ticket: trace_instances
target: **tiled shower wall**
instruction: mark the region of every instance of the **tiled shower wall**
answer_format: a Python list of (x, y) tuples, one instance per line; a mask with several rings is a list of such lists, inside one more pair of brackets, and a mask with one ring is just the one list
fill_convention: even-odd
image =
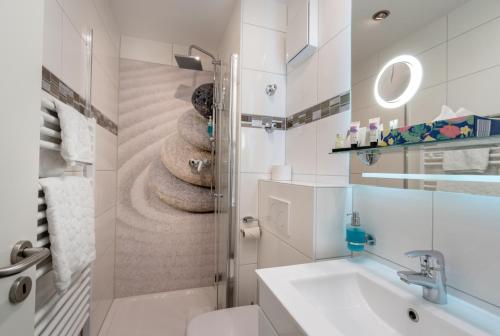
[[(334, 97), (344, 94), (350, 90), (350, 20), (351, 0), (319, 0), (319, 47), (314, 55), (298, 65), (287, 68), (287, 85), (286, 116), (289, 117)], [(292, 166), (293, 180), (326, 183), (333, 183), (337, 185), (348, 185), (349, 159), (344, 155), (337, 155), (333, 156), (328, 154), (335, 143), (335, 137), (337, 133), (345, 133), (350, 122), (350, 110), (341, 110), (341, 112), (286, 131), (286, 163)]]
[[(92, 89), (92, 105), (100, 111), (111, 124), (117, 123), (117, 114), (119, 38), (106, 1), (100, 0), (45, 0), (43, 66), (83, 98), (84, 94), (84, 60), (82, 35), (88, 27), (92, 27), (94, 31)], [(116, 200), (116, 163), (117, 135), (102, 126), (97, 126), (96, 191), (96, 230), (97, 258), (93, 266), (92, 311), (91, 335), (96, 335), (105, 317), (114, 296), (114, 243)]]

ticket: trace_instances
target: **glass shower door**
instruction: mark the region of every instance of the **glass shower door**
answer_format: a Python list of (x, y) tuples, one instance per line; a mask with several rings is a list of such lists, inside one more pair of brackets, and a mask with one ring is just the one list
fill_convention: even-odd
[(233, 280), (234, 276), (233, 265), (236, 228), (236, 194), (237, 142), (238, 121), (237, 108), (237, 81), (238, 55), (234, 54), (227, 60), (223, 60), (219, 69), (220, 73), (216, 74), (216, 84), (215, 135), (216, 140), (215, 153), (215, 196), (216, 208), (215, 215), (216, 237), (216, 262), (215, 281), (217, 292), (217, 310), (233, 306)]

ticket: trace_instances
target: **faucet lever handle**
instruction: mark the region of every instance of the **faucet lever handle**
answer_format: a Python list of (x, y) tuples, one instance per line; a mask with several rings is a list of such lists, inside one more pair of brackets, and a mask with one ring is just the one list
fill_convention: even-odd
[(443, 267), (445, 266), (444, 257), (444, 256), (440, 251), (434, 250), (414, 250), (412, 251), (406, 252), (405, 255), (412, 258), (416, 257), (420, 257), (422, 266), (427, 265), (429, 265), (428, 264), (430, 260), (434, 260), (437, 265)]

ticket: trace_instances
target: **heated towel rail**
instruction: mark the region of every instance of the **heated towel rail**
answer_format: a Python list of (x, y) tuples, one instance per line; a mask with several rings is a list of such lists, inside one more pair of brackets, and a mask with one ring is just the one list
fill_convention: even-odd
[[(37, 285), (36, 289), (35, 336), (72, 336), (89, 334), (91, 285), (91, 267), (89, 266), (78, 275), (68, 290), (63, 293), (57, 293), (53, 279), (51, 258), (50, 257), (36, 267), (36, 274)], [(61, 131), (57, 115), (53, 110), (53, 104), (49, 104), (56, 99), (42, 91), (42, 98), (40, 133), (40, 149), (55, 151), (61, 151)], [(43, 189), (39, 185), (38, 194), (37, 241), (34, 247), (41, 247), (50, 248), (50, 236), (48, 230), (48, 225), (45, 211), (46, 207)], [(70, 173), (75, 174), (80, 174), (93, 180), (94, 174), (94, 162), (79, 162), (78, 169)], [(93, 139), (94, 149), (95, 154), (95, 139)], [(95, 138), (95, 128), (93, 133)]]
[[(424, 173), (443, 173), (443, 163), (444, 151), (422, 151), (422, 166)], [(500, 147), (494, 146), (490, 147), (489, 160), (489, 166), (500, 167)], [(437, 181), (423, 181), (423, 189), (426, 190), (433, 191), (437, 190)]]

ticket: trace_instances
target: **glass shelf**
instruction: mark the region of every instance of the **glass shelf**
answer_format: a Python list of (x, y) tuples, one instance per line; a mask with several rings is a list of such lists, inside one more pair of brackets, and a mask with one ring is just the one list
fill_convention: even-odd
[(398, 145), (382, 146), (373, 147), (367, 146), (352, 148), (334, 148), (329, 154), (333, 155), (340, 153), (382, 153), (386, 152), (415, 150), (416, 151), (422, 150), (429, 151), (456, 150), (464, 149), (483, 148), (489, 146), (500, 146), (500, 135), (494, 135), (496, 136), (476, 137), (460, 139), (443, 140), (439, 141), (415, 143)]
[(473, 182), (496, 183), (500, 183), (500, 176), (496, 175), (464, 175), (442, 174), (411, 174), (403, 173), (399, 174), (395, 173), (362, 173), (362, 177), (366, 178), (385, 179), (404, 179), (408, 180), (431, 181), (437, 181), (460, 182)]

